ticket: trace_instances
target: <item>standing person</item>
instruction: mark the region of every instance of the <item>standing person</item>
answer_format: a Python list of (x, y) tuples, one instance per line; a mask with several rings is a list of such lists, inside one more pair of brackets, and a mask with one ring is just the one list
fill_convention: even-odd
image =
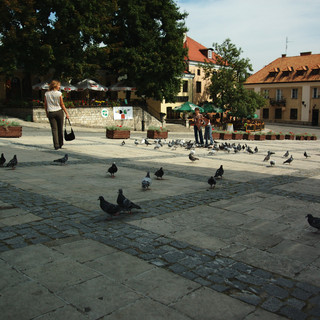
[[(203, 120), (203, 116), (200, 112), (199, 108), (195, 108), (195, 113), (193, 117), (194, 123), (194, 132), (195, 140), (197, 145), (199, 144), (199, 140), (200, 138), (200, 142), (201, 146), (204, 144), (202, 130)], [(199, 135), (199, 139), (198, 138), (198, 133)]]
[(205, 132), (204, 136), (206, 144), (205, 146), (207, 147), (208, 145), (208, 139), (210, 139), (210, 145), (213, 145), (212, 131), (212, 127), (209, 114), (207, 113), (204, 117)]
[(49, 85), (49, 90), (45, 93), (45, 97), (44, 102), (46, 114), (49, 120), (51, 127), (53, 139), (53, 142), (55, 150), (61, 148), (63, 144), (63, 131), (64, 113), (69, 120), (69, 115), (67, 111), (63, 101), (62, 94), (59, 90), (60, 90), (60, 82), (53, 79)]

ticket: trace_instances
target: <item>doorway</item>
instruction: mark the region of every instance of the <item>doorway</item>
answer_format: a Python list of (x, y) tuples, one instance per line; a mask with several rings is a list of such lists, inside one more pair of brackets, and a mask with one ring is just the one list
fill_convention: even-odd
[(319, 109), (313, 109), (312, 112), (312, 126), (318, 126), (319, 124)]

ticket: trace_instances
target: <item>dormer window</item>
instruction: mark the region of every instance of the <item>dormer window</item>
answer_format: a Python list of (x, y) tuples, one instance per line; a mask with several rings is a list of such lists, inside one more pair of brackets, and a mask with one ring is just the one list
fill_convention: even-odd
[(212, 59), (212, 50), (209, 49), (208, 52), (208, 58), (211, 59)]

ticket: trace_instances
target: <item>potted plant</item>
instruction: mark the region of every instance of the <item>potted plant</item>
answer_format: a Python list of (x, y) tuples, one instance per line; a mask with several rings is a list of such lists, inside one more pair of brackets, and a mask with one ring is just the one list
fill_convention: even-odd
[(220, 139), (227, 140), (233, 139), (232, 138), (232, 132), (230, 131), (225, 131), (225, 130), (221, 132), (220, 135)]
[(243, 135), (243, 139), (246, 140), (255, 140), (255, 136), (256, 135), (252, 134), (252, 132), (248, 131), (249, 132), (245, 132)]
[(22, 136), (22, 127), (18, 122), (14, 121), (9, 121), (6, 119), (2, 119), (0, 122), (0, 137), (13, 138), (18, 138)]
[(266, 139), (269, 140), (276, 140), (276, 133), (272, 131), (268, 131), (266, 134)]
[(288, 140), (294, 140), (295, 136), (293, 132), (289, 132), (285, 134), (285, 139)]
[(163, 139), (167, 139), (168, 135), (168, 129), (166, 128), (160, 127), (150, 126), (147, 131), (147, 137), (153, 139), (161, 138)]
[(266, 133), (261, 131), (259, 132), (258, 132), (254, 134), (254, 138), (255, 140), (259, 140), (261, 141), (266, 140)]
[(218, 130), (214, 130), (216, 129), (212, 128), (212, 138), (215, 139), (220, 139), (220, 131)]
[(317, 140), (317, 136), (314, 134), (311, 135), (311, 140)]
[(116, 126), (107, 126), (106, 129), (106, 137), (112, 139), (126, 139), (130, 138), (130, 129), (131, 128), (119, 125), (118, 125)]
[(305, 133), (303, 134), (304, 140), (311, 140), (311, 136), (313, 136), (309, 133)]
[(245, 132), (241, 131), (233, 131), (232, 135), (232, 139), (234, 140), (238, 140), (243, 139), (243, 136)]
[(284, 133), (280, 132), (276, 134), (276, 139), (279, 140), (284, 140), (285, 138), (285, 137)]

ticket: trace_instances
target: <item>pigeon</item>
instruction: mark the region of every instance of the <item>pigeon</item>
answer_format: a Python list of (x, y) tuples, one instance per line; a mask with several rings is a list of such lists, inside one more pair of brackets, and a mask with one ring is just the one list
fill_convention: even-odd
[(147, 146), (152, 144), (148, 141), (147, 137), (145, 140), (146, 141), (144, 141)]
[(287, 150), (285, 154), (282, 156), (286, 158), (289, 156), (289, 151)]
[(256, 146), (254, 150), (255, 153), (259, 152), (258, 151), (258, 147)]
[(152, 181), (150, 177), (150, 172), (148, 171), (146, 176), (142, 179), (142, 186), (143, 190), (145, 190), (149, 189), (150, 185), (151, 185)]
[(212, 150), (208, 152), (208, 155), (215, 155), (216, 153), (216, 151), (214, 150)]
[(196, 157), (192, 154), (194, 153), (190, 153), (189, 155), (189, 159), (193, 162), (197, 160), (198, 160), (200, 159)]
[(133, 209), (141, 209), (141, 207), (137, 205), (128, 199), (123, 195), (123, 191), (124, 190), (120, 189), (118, 191), (117, 203), (122, 210), (129, 211), (130, 214), (132, 210)]
[(62, 158), (60, 158), (53, 161), (56, 162), (57, 162), (61, 164), (62, 166), (62, 164), (66, 164), (68, 160), (68, 154), (64, 154), (66, 155)]
[(320, 230), (320, 218), (314, 217), (310, 214), (309, 213), (306, 217), (308, 220), (309, 225)]
[(289, 158), (282, 163), (284, 164), (286, 163), (291, 164), (292, 160), (293, 162), (293, 157), (291, 154), (290, 158)]
[(113, 178), (115, 177), (115, 173), (119, 170), (118, 169), (114, 161), (112, 165), (108, 170), (108, 171), (111, 175), (112, 179)]
[(137, 139), (135, 139), (134, 143), (136, 146), (140, 144), (139, 143)]
[(161, 146), (159, 142), (157, 142), (154, 148), (156, 150), (158, 150)]
[[(103, 196), (99, 196), (98, 200), (100, 200), (100, 208), (105, 212), (112, 216), (116, 216), (120, 214), (121, 209), (119, 205), (112, 204), (105, 200)], [(111, 220), (112, 219), (111, 217), (107, 220)]]
[(161, 167), (160, 169), (155, 172), (155, 176), (156, 176), (158, 180), (160, 178), (161, 180), (164, 174), (163, 168)]
[(304, 154), (305, 158), (311, 157), (305, 150)]
[(125, 141), (124, 140), (121, 142), (121, 146), (124, 146), (125, 145)]
[(273, 160), (270, 161), (270, 165), (271, 167), (275, 166), (276, 162)]
[(5, 158), (3, 153), (1, 154), (0, 163), (0, 167), (3, 167), (5, 162), (6, 162), (6, 158)]
[(6, 167), (10, 167), (14, 170), (18, 163), (17, 158), (17, 157), (15, 154), (14, 157), (7, 163)]
[(255, 153), (254, 152), (249, 145), (247, 148), (247, 152), (251, 154)]
[(224, 174), (224, 170), (222, 164), (216, 171), (214, 178), (222, 178), (223, 174)]
[(208, 180), (208, 184), (209, 184), (211, 189), (214, 189), (216, 184), (216, 181), (214, 177), (212, 175)]

